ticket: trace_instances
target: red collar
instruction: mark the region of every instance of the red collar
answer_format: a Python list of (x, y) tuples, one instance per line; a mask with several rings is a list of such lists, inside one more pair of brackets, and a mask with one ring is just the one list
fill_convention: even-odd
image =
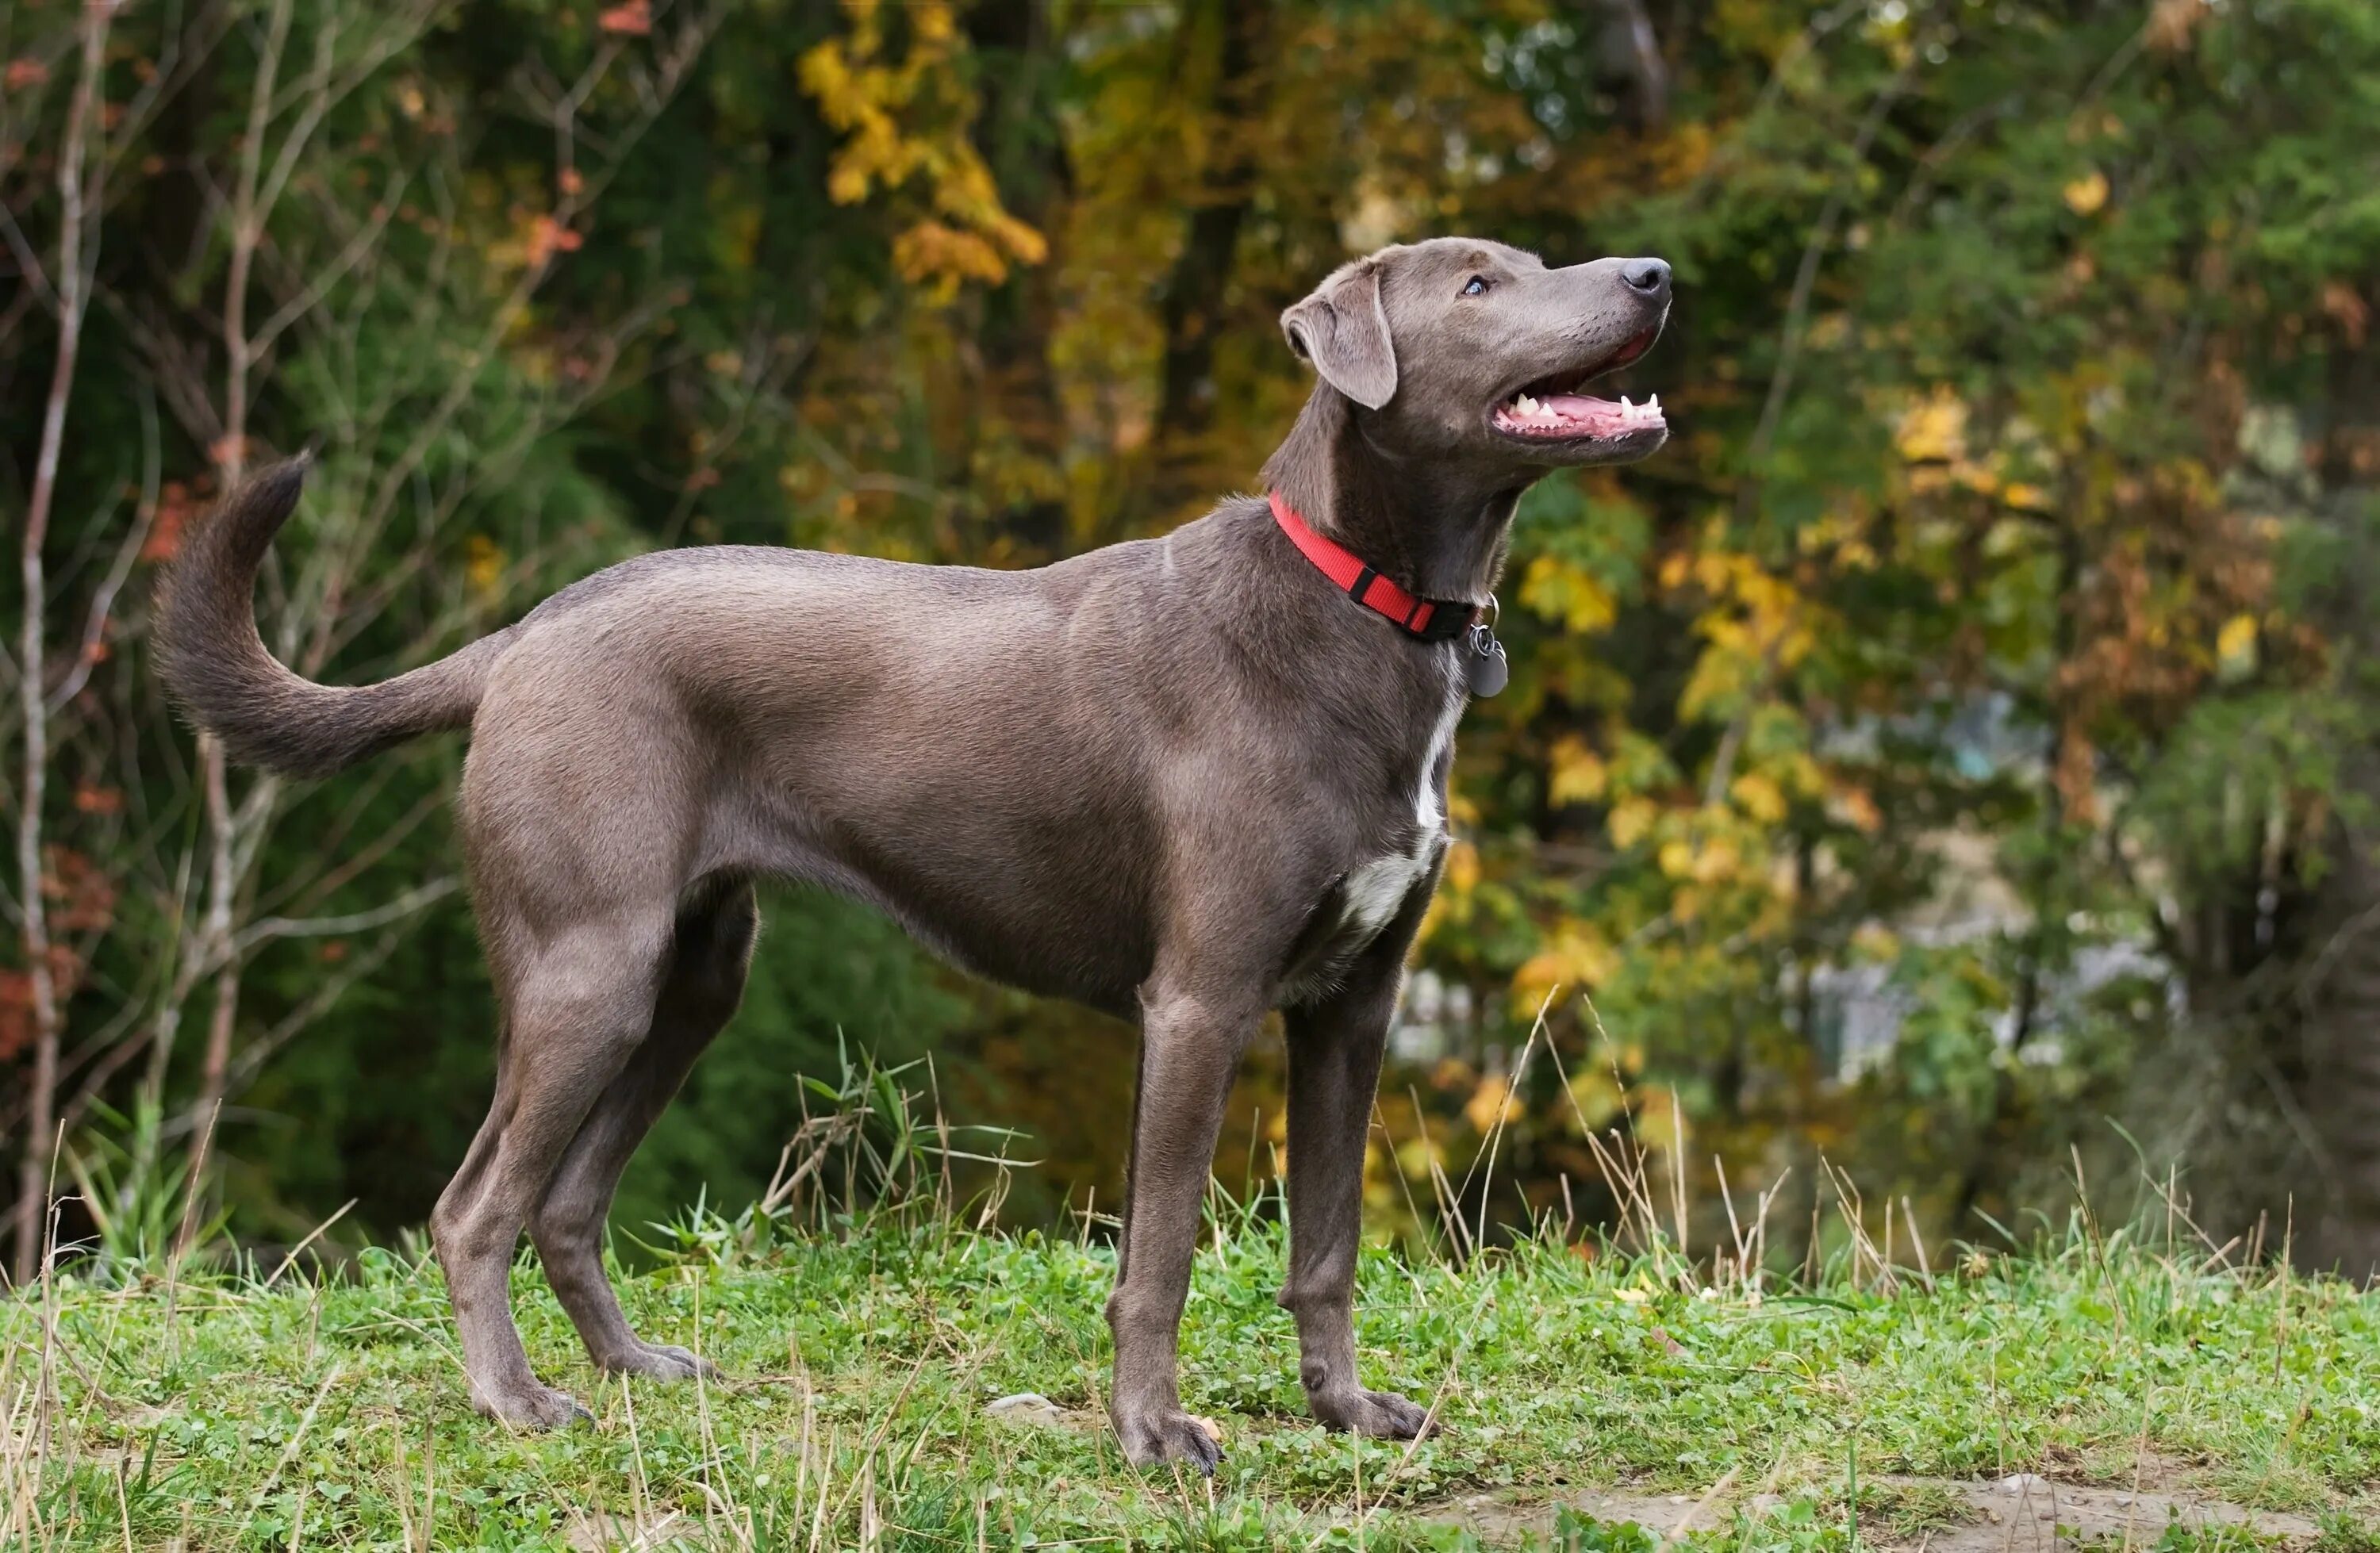
[(1313, 529), (1277, 491), (1269, 494), (1270, 508), (1281, 528), (1307, 560), (1354, 600), (1390, 620), (1407, 635), (1425, 642), (1451, 640), (1476, 622), (1480, 608), (1465, 602), (1418, 598), (1378, 572), (1352, 552)]

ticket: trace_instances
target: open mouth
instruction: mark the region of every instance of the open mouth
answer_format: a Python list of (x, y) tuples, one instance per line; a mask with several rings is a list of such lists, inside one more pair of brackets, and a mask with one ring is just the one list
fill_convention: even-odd
[(1496, 406), (1490, 420), (1497, 431), (1520, 439), (1555, 441), (1586, 439), (1613, 440), (1651, 430), (1667, 430), (1658, 395), (1635, 405), (1624, 396), (1615, 402), (1581, 393), (1587, 382), (1633, 363), (1649, 349), (1658, 332), (1658, 325), (1643, 330), (1601, 361), (1583, 370), (1572, 370), (1529, 382)]

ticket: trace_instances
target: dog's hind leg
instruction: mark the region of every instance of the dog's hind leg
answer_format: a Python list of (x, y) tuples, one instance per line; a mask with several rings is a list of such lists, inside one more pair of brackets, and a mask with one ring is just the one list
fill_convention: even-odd
[(568, 1395), (540, 1383), (532, 1372), (509, 1309), (509, 1271), (519, 1235), (593, 1106), (646, 1040), (669, 952), (673, 918), (666, 904), (655, 911), (628, 910), (542, 933), (501, 935), (518, 944), (499, 971), (504, 1010), (504, 1049), (494, 1107), (432, 1214), (433, 1244), (446, 1275), (473, 1402), (481, 1411), (522, 1427), (556, 1427), (583, 1411)]
[(740, 1002), (759, 919), (752, 887), (739, 880), (678, 914), (669, 971), (655, 1006), (650, 1034), (603, 1093), (564, 1157), (528, 1226), (550, 1284), (582, 1337), (591, 1360), (604, 1371), (674, 1380), (694, 1375), (699, 1361), (685, 1348), (645, 1342), (628, 1325), (602, 1265), (603, 1231), (618, 1181), (638, 1145), (678, 1091), (686, 1074)]

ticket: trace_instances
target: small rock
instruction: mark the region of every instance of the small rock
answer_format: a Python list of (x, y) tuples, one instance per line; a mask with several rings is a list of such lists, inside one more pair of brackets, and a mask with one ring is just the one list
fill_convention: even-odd
[(1023, 1392), (998, 1398), (986, 1405), (985, 1411), (988, 1415), (1012, 1423), (1058, 1427), (1064, 1423), (1064, 1413), (1052, 1401), (1038, 1393)]
[(2046, 1490), (2048, 1486), (2046, 1480), (2038, 1474), (2028, 1473), (2020, 1473), (2006, 1476), (1998, 1481), (1998, 1486), (2004, 1494), (2016, 1495)]

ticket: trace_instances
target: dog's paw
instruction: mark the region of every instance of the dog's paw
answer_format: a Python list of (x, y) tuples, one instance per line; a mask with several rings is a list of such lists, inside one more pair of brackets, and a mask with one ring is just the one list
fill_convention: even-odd
[(517, 1429), (542, 1431), (559, 1428), (580, 1421), (592, 1421), (592, 1414), (566, 1392), (529, 1380), (497, 1389), (484, 1390), (474, 1385), (471, 1399), (477, 1411)]
[(598, 1368), (610, 1375), (627, 1375), (661, 1381), (680, 1381), (693, 1378), (696, 1375), (717, 1376), (717, 1367), (683, 1347), (640, 1342), (626, 1351), (604, 1355), (597, 1360)]
[(1426, 1427), (1434, 1436), (1439, 1426), (1429, 1419), (1426, 1409), (1398, 1393), (1353, 1389), (1338, 1395), (1314, 1395), (1309, 1399), (1315, 1415), (1327, 1428), (1392, 1439), (1412, 1439), (1421, 1436)]
[(1190, 1414), (1177, 1408), (1148, 1410), (1119, 1413), (1116, 1423), (1126, 1458), (1135, 1467), (1180, 1462), (1210, 1477), (1224, 1456), (1220, 1442), (1220, 1428), (1210, 1420)]

